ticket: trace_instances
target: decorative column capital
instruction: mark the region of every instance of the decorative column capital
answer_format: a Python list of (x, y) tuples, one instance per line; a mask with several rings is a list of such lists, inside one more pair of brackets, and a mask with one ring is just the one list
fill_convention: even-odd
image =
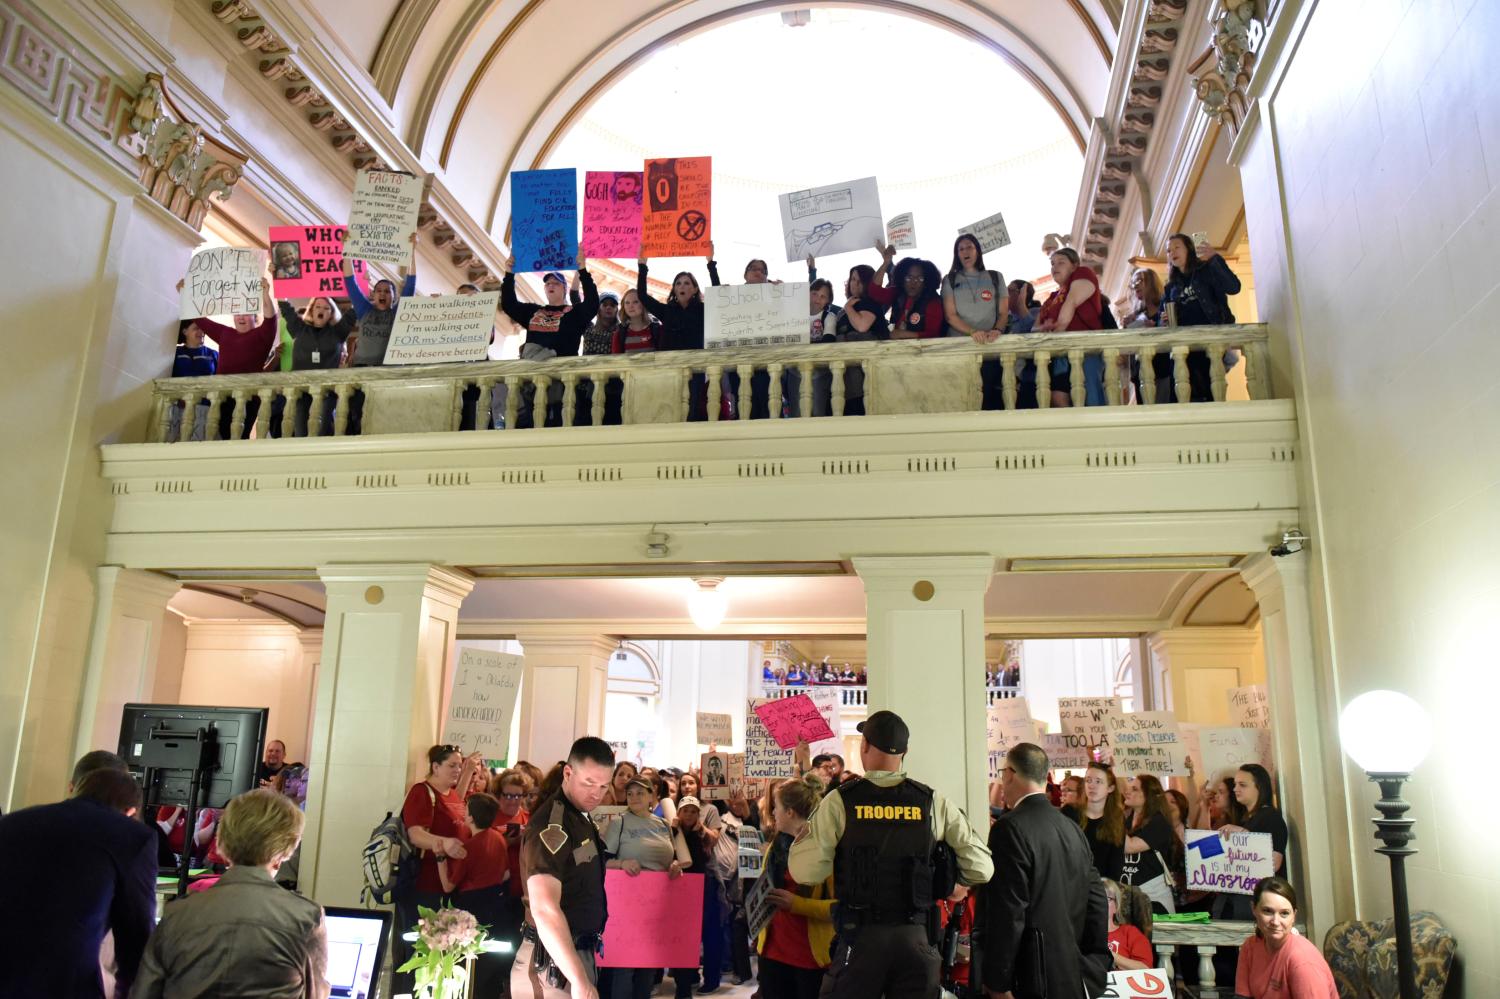
[(190, 121), (173, 105), (161, 74), (148, 73), (144, 84), (130, 108), (129, 128), (141, 141), (143, 148), (140, 158), (140, 181), (152, 198), (194, 229), (201, 229), (210, 206), (210, 194), (226, 201), (242, 176), (248, 157), (204, 135), (202, 126)]
[[(850, 561), (864, 585), (867, 593), (876, 591), (887, 592), (907, 589), (924, 582), (932, 584), (934, 588), (987, 591), (995, 571), (996, 561), (995, 556), (980, 554), (956, 554), (951, 555), (893, 556), (856, 556)], [(931, 595), (916, 598), (925, 602)]]
[(1248, 91), (1258, 52), (1266, 34), (1263, 3), (1252, 0), (1226, 0), (1214, 19), (1212, 45), (1190, 68), (1191, 72), (1207, 65), (1205, 70), (1194, 77), (1195, 92), (1206, 113), (1228, 127), (1232, 138), (1237, 135), (1247, 117), (1250, 105)]

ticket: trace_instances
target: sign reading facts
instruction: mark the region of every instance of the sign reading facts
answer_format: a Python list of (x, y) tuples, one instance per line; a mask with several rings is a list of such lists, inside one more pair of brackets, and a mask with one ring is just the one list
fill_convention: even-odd
[(424, 182), (422, 178), (403, 172), (370, 170), (362, 172), (356, 178), (345, 250), (349, 256), (396, 265), (406, 264), (412, 259), (413, 249), (411, 238), (416, 232)]
[(582, 247), (589, 258), (635, 260), (640, 253), (643, 204), (643, 172), (610, 172), (588, 171), (585, 178), (582, 232)]
[[(342, 269), (345, 228), (330, 226), (281, 226), (268, 229), (275, 296), (279, 298), (308, 298), (317, 296), (348, 297), (343, 287)], [(363, 275), (366, 267), (363, 260), (353, 259), (352, 268), (355, 275)]]
[(800, 740), (811, 744), (831, 737), (834, 733), (826, 718), (815, 703), (805, 694), (799, 694), (789, 697), (766, 701), (753, 709), (779, 747), (786, 750), (795, 747)]
[(672, 879), (666, 872), (643, 871), (633, 877), (622, 870), (606, 870), (605, 875), (606, 900), (611, 918), (606, 923), (598, 965), (602, 967), (691, 967), (698, 961), (702, 930), (704, 879), (703, 874), (684, 874)]
[(258, 315), (262, 310), (262, 293), (266, 256), (264, 251), (252, 248), (206, 247), (196, 251), (190, 261), (181, 292), (179, 318), (183, 319), (227, 315)]
[(499, 299), (499, 291), (472, 295), (441, 295), (424, 298), (413, 296), (400, 298), (383, 362), (387, 365), (399, 365), (485, 360)]
[(512, 250), (517, 272), (535, 272), (571, 269), (577, 266), (578, 248), (577, 236), (578, 218), (576, 170), (568, 168), (516, 172), (511, 174)]
[(1186, 746), (1181, 741), (1174, 712), (1134, 712), (1109, 717), (1115, 770), (1125, 776), (1151, 775), (1160, 778), (1188, 774)]
[(960, 234), (966, 233), (972, 235), (978, 240), (982, 252), (986, 252), (1006, 246), (1011, 242), (1002, 214), (996, 214), (959, 229)]
[(1105, 992), (1101, 995), (1100, 999), (1172, 999), (1170, 973), (1158, 967), (1127, 971), (1113, 971), (1109, 973)]
[(725, 713), (696, 712), (697, 743), (716, 747), (729, 745), (733, 743), (731, 715)]
[(769, 283), (711, 286), (703, 290), (705, 309), (705, 347), (709, 349), (757, 346), (808, 344), (810, 337), (808, 310), (809, 283), (805, 282)]
[(480, 752), (485, 760), (505, 760), (524, 661), (521, 656), (462, 646), (454, 669), (442, 739), (444, 743), (460, 747), (464, 753)]
[(710, 157), (646, 159), (644, 168), (645, 194), (641, 225), (641, 253), (648, 257), (700, 256), (707, 254), (711, 233), (712, 174)]
[(1234, 832), (1224, 834), (1210, 830), (1187, 829), (1186, 834), (1185, 865), (1187, 889), (1231, 894), (1252, 895), (1257, 882), (1274, 874), (1273, 841), (1270, 833)]

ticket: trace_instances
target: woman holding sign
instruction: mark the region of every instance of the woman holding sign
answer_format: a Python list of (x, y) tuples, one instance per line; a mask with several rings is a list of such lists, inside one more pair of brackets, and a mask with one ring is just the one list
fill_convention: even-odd
[[(606, 854), (606, 868), (620, 870), (635, 878), (642, 871), (666, 872), (671, 879), (683, 874), (683, 864), (677, 856), (669, 824), (652, 813), (655, 797), (654, 789), (646, 778), (632, 776), (625, 784), (625, 801), (628, 810), (607, 824), (601, 832)], [(645, 999), (652, 993), (656, 968), (614, 968), (604, 972), (608, 977), (600, 982), (601, 999)]]
[(809, 815), (823, 793), (823, 783), (813, 774), (779, 783), (772, 796), (775, 836), (767, 848), (763, 878), (768, 878), (773, 886), (766, 899), (774, 912), (757, 937), (761, 999), (816, 999), (829, 962), (834, 930), (832, 911), (834, 903), (832, 875), (820, 885), (800, 886), (787, 871), (790, 846), (807, 829)]
[[(664, 331), (658, 350), (700, 350), (704, 348), (705, 305), (698, 281), (690, 272), (679, 272), (674, 279), (670, 296), (666, 301), (654, 299), (649, 293), (647, 257), (642, 256), (638, 261), (637, 295), (647, 310), (661, 322)], [(707, 381), (704, 375), (694, 373), (690, 379), (689, 421), (705, 421), (707, 417)], [(710, 260), (711, 273), (717, 283), (716, 265)]]
[[(1273, 875), (1284, 876), (1284, 861), (1289, 832), (1285, 820), (1274, 803), (1271, 779), (1265, 768), (1256, 762), (1241, 766), (1234, 776), (1233, 797), (1244, 815), (1241, 823), (1228, 822), (1218, 828), (1221, 835), (1236, 832), (1266, 833), (1271, 836), (1272, 845)], [(1215, 918), (1245, 920), (1251, 917), (1249, 900), (1243, 895), (1220, 895), (1215, 906)]]

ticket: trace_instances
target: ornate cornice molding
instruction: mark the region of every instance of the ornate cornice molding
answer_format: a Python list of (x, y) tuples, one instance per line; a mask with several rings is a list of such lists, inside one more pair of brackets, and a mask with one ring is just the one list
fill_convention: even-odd
[(201, 229), (210, 207), (210, 195), (226, 201), (241, 178), (249, 157), (204, 134), (203, 125), (188, 121), (173, 102), (160, 75), (152, 72), (130, 107), (129, 129), (143, 144), (139, 162), (139, 180), (151, 198), (194, 229)]
[(1228, 127), (1232, 139), (1237, 137), (1249, 114), (1250, 104), (1248, 93), (1260, 48), (1266, 34), (1263, 5), (1252, 0), (1227, 0), (1214, 17), (1212, 43), (1188, 68), (1194, 76), (1194, 89), (1205, 113)]

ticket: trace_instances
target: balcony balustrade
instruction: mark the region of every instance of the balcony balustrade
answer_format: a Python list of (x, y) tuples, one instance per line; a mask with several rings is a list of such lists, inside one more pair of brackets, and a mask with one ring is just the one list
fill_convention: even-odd
[[(967, 338), (830, 344), (728, 351), (685, 351), (527, 361), (482, 362), (402, 367), (354, 368), (156, 380), (148, 441), (221, 440), (220, 404), (233, 400), (229, 439), (310, 436), (426, 433), (488, 427), (492, 410), (502, 426), (656, 425), (721, 419), (723, 394), (733, 392), (739, 417), (809, 418), (822, 412), (843, 419), (852, 392), (860, 392), (865, 415), (978, 412), (986, 408), (986, 380), (990, 381), (988, 408), (1011, 410), (1030, 396), (1033, 378), (1037, 408), (1050, 408), (1053, 388), (1066, 389), (1074, 406), (1086, 405), (1086, 368), (1103, 370), (1096, 380), (1106, 406), (1120, 406), (1126, 400), (1131, 368), (1120, 360), (1137, 357), (1141, 373), (1138, 404), (1160, 405), (1152, 360), (1170, 356), (1176, 403), (1190, 400), (1189, 353), (1205, 353), (1214, 403), (1226, 399), (1226, 350), (1242, 350), (1249, 399), (1274, 399), (1268, 367), (1267, 331), (1263, 324), (1006, 336), (991, 344), (976, 344)], [(1054, 385), (1050, 364), (1058, 358), (1071, 362), (1067, 384)], [(361, 411), (357, 422), (350, 417), (357, 399)]]
[[(864, 684), (805, 684), (803, 685), (766, 685), (761, 688), (763, 692), (761, 696), (771, 699), (780, 699), (817, 689), (834, 689), (839, 692), (841, 708), (846, 709), (868, 708), (868, 687)], [(995, 685), (986, 688), (987, 704), (992, 704), (998, 700), (1022, 696), (1020, 686)]]

